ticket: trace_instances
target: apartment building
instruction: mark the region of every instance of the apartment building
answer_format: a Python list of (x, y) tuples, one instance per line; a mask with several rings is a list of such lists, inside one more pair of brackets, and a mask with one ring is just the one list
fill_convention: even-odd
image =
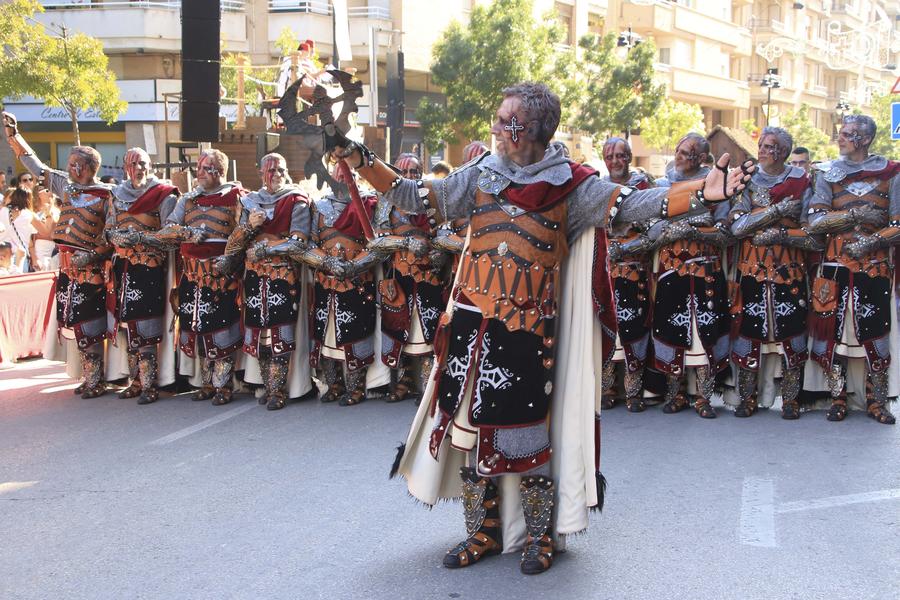
[[(672, 98), (701, 106), (708, 130), (718, 124), (734, 128), (747, 119), (778, 124), (780, 116), (806, 102), (819, 128), (832, 133), (839, 111), (859, 107), (865, 110), (873, 94), (891, 87), (898, 72), (900, 2), (881, 0), (583, 0), (535, 0), (535, 16), (554, 11), (566, 29), (565, 46), (574, 46), (583, 34), (632, 31), (644, 39), (653, 39), (658, 49), (658, 74)], [(156, 161), (166, 157), (166, 143), (179, 139), (177, 94), (181, 87), (179, 1), (46, 0), (40, 20), (52, 27), (63, 26), (101, 39), (129, 108), (118, 123), (108, 126), (88, 111), (82, 117), (82, 140), (99, 148), (113, 173), (126, 148), (133, 145), (147, 146)], [(360, 121), (366, 128), (366, 142), (383, 153), (387, 96), (385, 62), (389, 51), (404, 50), (406, 87), (403, 150), (410, 149), (421, 140), (414, 109), (423, 95), (440, 100), (441, 92), (430, 78), (431, 48), (451, 19), (466, 19), (475, 4), (490, 0), (348, 0), (349, 32), (352, 57), (341, 57), (341, 68), (354, 68), (368, 90), (360, 105)], [(275, 42), (284, 28), (290, 28), (298, 39), (312, 39), (324, 60), (334, 57), (334, 25), (330, 0), (222, 0), (222, 41), (225, 51), (248, 53), (253, 65), (274, 64), (278, 58)], [(67, 115), (30, 98), (7, 106), (18, 114), (37, 151), (54, 165), (61, 165), (72, 139)], [(634, 136), (636, 164), (660, 173), (666, 157), (656, 156)], [(577, 157), (590, 157), (589, 141), (564, 130), (559, 134)], [(370, 36), (376, 48), (378, 107), (371, 107)], [(0, 146), (0, 168), (11, 164), (7, 149)], [(222, 116), (234, 121), (234, 105), (223, 105)], [(449, 148), (449, 159), (459, 161), (458, 148)], [(441, 158), (440, 150), (429, 149), (433, 159)]]

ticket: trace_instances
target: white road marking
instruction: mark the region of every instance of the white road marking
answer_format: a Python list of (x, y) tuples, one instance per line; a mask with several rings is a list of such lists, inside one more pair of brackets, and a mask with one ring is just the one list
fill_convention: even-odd
[(229, 419), (248, 411), (257, 406), (256, 402), (240, 406), (201, 422), (150, 442), (149, 445), (165, 445), (173, 442)]
[(776, 547), (774, 513), (774, 482), (770, 479), (746, 477), (743, 482), (742, 499), (740, 517), (740, 540), (741, 544), (763, 547)]
[(29, 481), (25, 482), (10, 482), (0, 483), (0, 495), (7, 493), (13, 492), (28, 488), (33, 486), (40, 482), (36, 481)]
[(853, 504), (895, 499), (900, 499), (900, 489), (888, 489), (877, 491), (829, 497), (810, 500), (798, 501), (783, 503), (775, 507), (775, 513), (779, 514), (797, 512), (807, 510), (829, 508)]

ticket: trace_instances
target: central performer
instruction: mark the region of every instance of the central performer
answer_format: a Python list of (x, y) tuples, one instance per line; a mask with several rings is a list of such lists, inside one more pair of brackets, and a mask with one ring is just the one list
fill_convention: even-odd
[[(549, 145), (560, 121), (560, 99), (544, 84), (522, 83), (505, 89), (491, 132), (496, 138), (496, 154), (485, 154), (439, 181), (405, 180), (363, 146), (354, 144), (334, 151), (402, 212), (427, 215), (431, 225), (447, 220), (469, 218), (470, 232), (435, 342), (436, 364), (408, 439), (396, 466), (416, 498), (430, 505), (442, 497), (462, 497), (468, 536), (443, 557), (446, 568), (466, 567), (492, 554), (524, 548), (520, 565), (524, 574), (539, 574), (551, 567), (560, 535), (586, 530), (588, 509), (602, 507), (602, 479), (599, 475), (599, 401), (591, 371), (600, 371), (596, 313), (591, 298), (595, 227), (607, 227), (612, 221), (637, 222), (653, 218), (676, 218), (708, 211), (704, 201), (721, 201), (742, 188), (749, 166), (728, 174), (726, 154), (705, 180), (677, 184), (668, 189), (637, 191), (602, 180), (593, 169), (570, 161), (559, 144)], [(601, 311), (610, 309), (609, 300), (600, 295)], [(605, 260), (595, 261), (607, 281)], [(460, 473), (461, 487), (451, 474)]]

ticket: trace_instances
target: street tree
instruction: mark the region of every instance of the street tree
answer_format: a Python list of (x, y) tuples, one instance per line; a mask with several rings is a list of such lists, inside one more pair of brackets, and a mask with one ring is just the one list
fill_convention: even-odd
[(623, 54), (617, 47), (618, 34), (610, 33), (602, 37), (592, 34), (585, 35), (578, 43), (584, 53), (578, 63), (576, 79), (580, 82), (583, 92), (580, 96), (573, 123), (576, 128), (588, 132), (598, 144), (612, 133), (624, 132), (627, 137), (634, 125), (643, 119), (655, 115), (665, 96), (665, 86), (654, 80), (656, 47), (651, 41), (642, 42)]
[(476, 4), (466, 25), (453, 21), (432, 48), (433, 61), (431, 71), (433, 82), (442, 88), (446, 96), (446, 106), (427, 101), (418, 105), (417, 116), (430, 147), (435, 141), (456, 142), (459, 134), (468, 139), (484, 139), (488, 137), (500, 89), (524, 80), (541, 81), (562, 92), (569, 88), (560, 85), (560, 73), (564, 73), (557, 63), (561, 60), (571, 60), (575, 54), (571, 51), (560, 53), (554, 47), (562, 40), (563, 30), (551, 16), (538, 21), (533, 15), (533, 0), (495, 0), (489, 4)]
[(801, 146), (809, 149), (812, 160), (819, 161), (835, 158), (838, 153), (837, 146), (831, 142), (830, 136), (815, 125), (809, 116), (809, 105), (802, 104), (796, 111), (788, 111), (780, 118), (780, 125), (790, 133), (793, 139), (795, 147)]
[(121, 100), (115, 74), (108, 69), (108, 59), (99, 40), (80, 33), (74, 34), (66, 29), (50, 32), (34, 20), (34, 15), (44, 10), (35, 0), (11, 0), (0, 13), (0, 46), (3, 50), (3, 59), (0, 63), (0, 97), (19, 99), (27, 95), (43, 99), (46, 105), (64, 108), (71, 118), (74, 143), (80, 146), (79, 115), (82, 111), (94, 110), (100, 118), (111, 125), (127, 107), (127, 103)]
[(900, 141), (891, 140), (891, 103), (900, 100), (900, 96), (889, 94), (882, 94), (872, 98), (870, 116), (875, 120), (877, 128), (876, 137), (869, 149), (871, 153), (885, 156), (890, 159), (900, 159)]
[(652, 116), (644, 118), (641, 122), (641, 134), (644, 144), (659, 151), (664, 154), (672, 154), (679, 139), (689, 132), (705, 133), (704, 115), (699, 105), (678, 102), (666, 97)]

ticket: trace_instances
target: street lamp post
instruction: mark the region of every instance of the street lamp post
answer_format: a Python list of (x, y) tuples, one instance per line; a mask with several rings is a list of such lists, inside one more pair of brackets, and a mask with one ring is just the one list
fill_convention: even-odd
[[(643, 40), (642, 36), (633, 32), (631, 26), (629, 26), (626, 31), (619, 34), (617, 42), (617, 47), (624, 47), (626, 50), (626, 56), (634, 48), (640, 44)], [(630, 139), (630, 127), (626, 127), (624, 132), (626, 141)]]
[(851, 108), (848, 102), (840, 99), (835, 107), (835, 115), (836, 117), (834, 125), (834, 139), (836, 139), (843, 121), (844, 116), (850, 112)]
[(777, 68), (769, 68), (760, 83), (760, 86), (767, 89), (766, 114), (766, 120), (765, 125), (769, 127), (771, 108), (771, 93), (773, 88), (780, 88), (781, 86)]

